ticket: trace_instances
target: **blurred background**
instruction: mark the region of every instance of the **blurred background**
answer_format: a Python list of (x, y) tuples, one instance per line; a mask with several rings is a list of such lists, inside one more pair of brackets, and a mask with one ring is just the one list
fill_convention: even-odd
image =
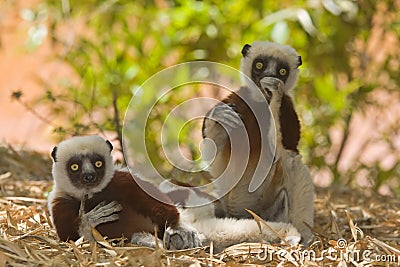
[[(41, 152), (47, 156), (55, 144), (71, 135), (93, 133), (100, 134), (117, 144), (121, 143), (124, 114), (133, 94), (139, 86), (155, 73), (175, 64), (197, 60), (216, 61), (239, 69), (242, 46), (255, 40), (268, 40), (293, 46), (303, 58), (298, 84), (293, 93), (302, 128), (301, 151), (305, 162), (310, 166), (315, 184), (325, 187), (335, 184), (372, 188), (382, 194), (395, 195), (400, 193), (400, 72), (400, 1), (344, 0), (248, 1), (189, 1), (67, 0), (2, 0), (0, 5), (0, 141), (2, 146)], [(178, 97), (170, 97), (167, 102), (172, 105), (181, 101)], [(148, 153), (159, 155), (158, 146), (153, 146)], [(151, 127), (147, 139), (156, 143)], [(182, 135), (182, 143), (187, 142), (190, 136)], [(193, 159), (198, 152), (193, 150)]]

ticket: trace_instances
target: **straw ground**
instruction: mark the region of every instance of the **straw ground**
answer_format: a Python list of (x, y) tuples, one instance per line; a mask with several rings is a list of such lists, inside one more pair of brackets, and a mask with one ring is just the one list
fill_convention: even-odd
[(400, 264), (400, 201), (396, 198), (383, 197), (367, 189), (340, 187), (320, 188), (316, 189), (314, 240), (308, 248), (283, 244), (242, 243), (228, 248), (220, 253), (214, 255), (212, 247), (191, 249), (183, 251), (169, 251), (133, 246), (127, 243), (125, 239), (108, 240), (96, 234), (97, 243), (92, 245), (82, 241), (62, 243), (58, 241), (48, 215), (46, 204), (46, 197), (52, 185), (50, 170), (51, 166), (50, 157), (34, 152), (16, 150), (9, 146), (0, 148), (0, 266), (262, 266), (391, 266)]

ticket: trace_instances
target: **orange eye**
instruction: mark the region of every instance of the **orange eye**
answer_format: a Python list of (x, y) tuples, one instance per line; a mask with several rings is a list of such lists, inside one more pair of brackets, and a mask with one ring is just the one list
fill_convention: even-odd
[(71, 170), (73, 171), (77, 171), (79, 169), (79, 165), (77, 164), (72, 164), (70, 167)]
[(102, 161), (96, 161), (95, 164), (96, 167), (98, 168), (102, 167), (103, 163)]
[(283, 76), (287, 74), (287, 70), (283, 68), (282, 67), (279, 71), (280, 75)]
[(255, 66), (257, 68), (255, 69), (261, 70), (263, 67), (263, 63), (261, 62), (257, 62)]

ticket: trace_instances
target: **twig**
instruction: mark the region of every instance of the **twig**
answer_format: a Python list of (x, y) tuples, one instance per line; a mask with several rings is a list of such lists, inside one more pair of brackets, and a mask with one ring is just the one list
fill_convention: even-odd
[(349, 132), (352, 116), (353, 116), (353, 112), (351, 110), (350, 113), (346, 116), (345, 121), (344, 135), (335, 161), (333, 168), (334, 176), (334, 181), (336, 184), (339, 180), (338, 173), (338, 165), (343, 153), (345, 147), (347, 143), (349, 135), (350, 130)]
[(257, 214), (250, 210), (246, 209), (246, 211), (250, 213), (256, 221), (260, 228), (260, 221), (263, 224), (273, 233), (286, 245), (290, 246), (290, 244), (286, 241), (284, 237), (276, 231), (269, 225), (268, 224), (265, 220), (258, 216)]
[(57, 128), (58, 127), (51, 122), (53, 121), (51, 121), (37, 112), (36, 110), (31, 107), (26, 103), (19, 98), (20, 97), (14, 97), (13, 95), (13, 99), (14, 99), (21, 104), (24, 108), (30, 112), (36, 117), (46, 124), (47, 124), (53, 127), (53, 128)]
[(117, 134), (118, 141), (120, 145), (121, 150), (121, 152), (123, 148), (122, 137), (122, 128), (120, 122), (119, 111), (117, 103), (118, 99), (118, 94), (116, 89), (114, 89), (112, 90), (113, 96), (113, 102), (112, 100), (113, 105), (114, 115), (115, 131)]
[(79, 212), (79, 218), (82, 218), (83, 214), (84, 216), (85, 210), (85, 204), (88, 197), (87, 193), (86, 195), (85, 193), (81, 200)]

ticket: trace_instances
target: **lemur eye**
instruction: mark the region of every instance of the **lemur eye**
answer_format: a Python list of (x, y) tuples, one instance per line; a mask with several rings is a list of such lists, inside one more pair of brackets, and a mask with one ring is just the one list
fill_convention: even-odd
[(96, 167), (98, 168), (102, 167), (103, 163), (102, 161), (96, 161), (95, 164)]
[(79, 169), (79, 165), (75, 163), (76, 164), (72, 164), (70, 167), (71, 170), (73, 171), (77, 171)]
[(261, 62), (257, 62), (255, 66), (257, 68), (255, 69), (261, 70), (263, 67), (263, 63)]
[(286, 75), (287, 71), (286, 69), (282, 68), (279, 70), (279, 74), (282, 76)]

